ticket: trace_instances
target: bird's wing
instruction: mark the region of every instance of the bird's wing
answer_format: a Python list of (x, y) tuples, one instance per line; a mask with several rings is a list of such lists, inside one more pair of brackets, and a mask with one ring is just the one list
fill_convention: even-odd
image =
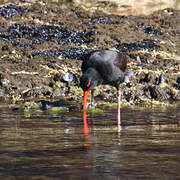
[(122, 53), (118, 53), (118, 55), (116, 59), (114, 60), (113, 64), (119, 68), (122, 72), (125, 72), (127, 68), (127, 63), (129, 59), (129, 56), (126, 55)]

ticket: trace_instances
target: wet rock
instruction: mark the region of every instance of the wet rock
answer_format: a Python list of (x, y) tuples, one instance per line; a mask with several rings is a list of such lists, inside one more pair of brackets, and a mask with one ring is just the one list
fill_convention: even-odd
[(0, 101), (3, 102), (7, 101), (8, 98), (6, 97), (8, 96), (4, 89), (0, 89)]
[(3, 45), (5, 46), (2, 46), (1, 50), (4, 51), (9, 51), (10, 49), (8, 45)]
[(5, 93), (3, 89), (0, 89), (0, 97), (2, 97), (6, 94)]
[(59, 20), (59, 25), (64, 25), (64, 22), (60, 21)]
[(9, 84), (9, 80), (6, 78), (0, 80), (0, 84), (3, 86), (7, 86)]
[(23, 10), (21, 8), (14, 4), (8, 4), (2, 7), (0, 7), (0, 16), (4, 17), (4, 18), (8, 19), (15, 15), (17, 15), (22, 16)]
[(42, 110), (47, 110), (47, 109), (55, 107), (60, 108), (64, 108), (65, 111), (76, 111), (82, 109), (78, 106), (67, 105), (69, 104), (63, 99), (59, 99), (58, 101), (50, 102), (51, 101), (42, 100), (38, 101), (40, 102), (42, 106), (41, 107)]
[(134, 103), (138, 104), (139, 103), (141, 102), (141, 99), (144, 95), (144, 90), (142, 85), (137, 85), (136, 87), (136, 91), (134, 93)]
[(49, 97), (53, 96), (52, 95), (52, 92), (50, 88), (51, 87), (47, 88), (44, 86), (45, 87), (39, 88), (30, 89), (26, 91), (21, 93), (21, 94), (23, 98), (28, 98), (26, 99), (30, 98), (34, 98), (39, 97), (40, 98), (44, 96)]
[(136, 59), (136, 60), (140, 65), (141, 61), (140, 56), (137, 56)]
[(9, 84), (10, 81), (5, 77), (4, 76), (3, 74), (0, 74), (0, 86), (5, 87)]
[(57, 107), (66, 107), (67, 106), (67, 102), (63, 99), (59, 99), (58, 101), (50, 102), (51, 101), (41, 100), (39, 101), (42, 105), (41, 109), (43, 110), (47, 110), (48, 108)]
[(176, 83), (179, 85), (180, 85), (180, 77), (177, 77)]
[[(122, 16), (105, 14), (101, 11), (89, 12), (80, 7), (75, 7), (66, 5), (60, 6), (55, 3), (50, 3), (53, 1), (21, 1), (14, 3), (12, 7), (2, 4), (8, 1), (3, 1), (0, 7), (1, 11), (6, 12), (8, 16), (1, 17), (0, 30), (0, 47), (2, 51), (0, 53), (0, 73), (4, 74), (0, 82), (0, 89), (2, 93), (2, 97), (7, 100), (9, 98), (11, 102), (25, 101), (31, 99), (56, 99), (60, 97), (64, 97), (68, 98), (73, 97), (73, 101), (81, 101), (82, 91), (79, 86), (79, 78), (81, 74), (80, 68), (83, 58), (93, 49), (111, 49), (115, 47), (121, 52), (127, 52), (130, 57), (141, 61), (140, 65), (134, 62), (128, 62), (129, 71), (133, 70), (137, 78), (132, 78), (128, 74), (125, 80), (127, 82), (122, 85), (122, 97), (124, 102), (128, 101), (128, 104), (147, 102), (152, 102), (152, 100), (163, 101), (164, 98), (173, 101), (179, 99), (179, 91), (180, 87), (178, 78), (179, 66), (179, 62), (175, 62), (175, 58), (170, 53), (179, 55), (177, 48), (179, 40), (176, 35), (178, 34), (178, 25), (179, 10), (170, 9), (166, 14), (164, 10), (156, 12), (146, 16)], [(98, 86), (98, 97), (109, 102), (116, 102), (115, 93), (114, 89)], [(67, 72), (72, 73), (75, 79), (72, 82), (62, 83), (62, 78)], [(159, 76), (159, 71), (165, 76), (167, 85), (163, 81)], [(7, 8), (14, 9), (11, 14), (8, 12)], [(7, 6), (4, 10), (1, 8)], [(67, 105), (66, 109), (70, 108)]]
[(152, 51), (159, 48), (160, 46), (157, 45), (155, 40), (147, 39), (145, 39), (137, 42), (127, 43), (118, 44), (114, 47), (117, 49), (121, 52), (128, 52), (132, 51), (145, 50)]
[(126, 85), (129, 89), (130, 88), (134, 85), (132, 82), (127, 82)]
[(161, 75), (156, 79), (156, 83), (158, 84), (165, 83), (165, 79), (163, 74), (159, 74)]
[[(163, 59), (163, 60), (158, 58), (154, 60), (152, 64), (155, 65), (157, 65), (163, 69), (168, 68), (166, 67), (170, 67), (173, 65), (171, 64), (175, 64), (175, 62), (176, 61), (172, 60), (172, 59)], [(173, 61), (174, 62), (171, 62)]]
[(32, 45), (19, 40), (13, 39), (10, 40), (13, 46), (26, 47), (26, 48), (31, 47), (32, 47)]
[(131, 93), (124, 93), (124, 98), (125, 98), (127, 102), (133, 102), (133, 97)]
[(78, 111), (82, 109), (82, 107), (78, 106), (69, 106), (67, 107), (68, 111)]
[(142, 29), (143, 29), (145, 33), (150, 34), (159, 35), (163, 35), (163, 32), (161, 31), (156, 30), (152, 27), (151, 26), (147, 26), (141, 25), (143, 26), (135, 26)]
[(84, 55), (88, 54), (90, 51), (90, 50), (83, 48), (68, 48), (70, 49), (62, 50), (54, 50), (40, 51), (36, 51), (32, 53), (32, 56), (37, 56), (37, 55), (42, 57), (47, 56), (61, 56), (61, 58), (66, 59), (82, 59)]
[(179, 90), (175, 88), (173, 88), (172, 87), (171, 92), (170, 95), (171, 93), (171, 98), (175, 101), (180, 101), (180, 87), (179, 85)]
[(180, 91), (180, 77), (177, 77), (176, 84), (177, 82), (177, 87)]
[[(25, 24), (11, 24), (7, 30), (0, 31), (0, 39), (5, 40), (9, 40), (14, 46), (29, 47), (30, 47), (35, 44), (41, 44), (45, 41), (54, 41), (56, 42), (60, 45), (66, 45), (70, 43), (74, 43), (76, 45), (88, 44), (90, 41), (90, 37), (95, 33), (91, 32), (87, 32), (71, 30), (66, 28), (61, 28), (58, 26), (49, 26), (45, 25), (39, 26), (29, 26)], [(21, 40), (20, 39), (20, 38), (24, 38), (30, 40), (32, 41), (30, 43), (26, 43)]]
[(151, 63), (151, 59), (147, 58), (146, 61), (147, 64), (150, 64)]
[(161, 88), (157, 91), (159, 91), (159, 100), (164, 101), (169, 100), (171, 97), (171, 90), (168, 88)]
[(153, 99), (157, 99), (158, 97), (158, 92), (155, 86), (149, 86), (148, 88), (144, 90), (145, 92), (145, 94), (148, 98)]
[(125, 77), (124, 82), (128, 83), (130, 78), (132, 77), (136, 77), (134, 76), (134, 72), (132, 71), (128, 71), (125, 75)]
[(144, 90), (145, 95), (149, 98), (152, 99), (159, 101), (165, 101), (163, 102), (168, 101), (171, 99), (172, 99), (172, 93), (170, 88), (168, 87), (163, 87), (163, 88), (156, 86), (150, 86)]
[(113, 24), (113, 20), (111, 18), (107, 17), (94, 17), (90, 19), (89, 24), (97, 24), (95, 23), (100, 24)]
[(144, 82), (149, 83), (151, 79), (151, 77), (150, 73), (145, 73), (143, 76), (142, 74), (139, 82), (140, 83)]
[(73, 81), (74, 77), (71, 73), (67, 73), (63, 76), (63, 80), (68, 82)]

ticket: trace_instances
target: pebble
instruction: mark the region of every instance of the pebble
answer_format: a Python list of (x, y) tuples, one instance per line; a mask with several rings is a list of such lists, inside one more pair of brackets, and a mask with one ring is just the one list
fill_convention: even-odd
[(165, 82), (165, 79), (163, 74), (161, 74), (157, 80), (157, 84), (160, 84)]
[(74, 80), (74, 75), (70, 73), (67, 73), (63, 76), (63, 80), (67, 82), (70, 82)]
[(177, 84), (179, 84), (180, 86), (180, 77), (177, 77), (177, 81), (176, 79)]

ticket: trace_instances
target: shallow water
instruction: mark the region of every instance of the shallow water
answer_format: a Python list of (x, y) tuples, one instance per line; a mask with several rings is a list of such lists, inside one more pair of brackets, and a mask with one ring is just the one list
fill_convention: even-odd
[(9, 108), (1, 107), (0, 112), (0, 178), (4, 180), (39, 179), (47, 180), (66, 179), (121, 179), (125, 180), (138, 179), (164, 179), (180, 179), (180, 125), (180, 107), (173, 108), (155, 109), (150, 108), (146, 109), (139, 108), (133, 109), (121, 109), (123, 127), (120, 134), (117, 133), (116, 122), (116, 110), (110, 111), (103, 114), (94, 115), (88, 113), (89, 135), (84, 135), (83, 130), (82, 113), (78, 112), (64, 113), (59, 113), (53, 114), (48, 111), (43, 112), (25, 113), (22, 111), (13, 111)]

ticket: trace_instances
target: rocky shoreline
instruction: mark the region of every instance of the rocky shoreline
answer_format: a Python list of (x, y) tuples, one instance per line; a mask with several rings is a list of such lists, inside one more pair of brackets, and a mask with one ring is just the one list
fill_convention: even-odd
[[(109, 15), (99, 11), (93, 12), (88, 11), (83, 8), (70, 5), (63, 5), (59, 6), (54, 3), (45, 3), (45, 1), (18, 1), (14, 3), (5, 3), (0, 6), (0, 100), (5, 103), (12, 104), (22, 104), (25, 102), (38, 102), (41, 100), (54, 101), (60, 99), (64, 99), (78, 105), (81, 105), (82, 91), (79, 85), (79, 78), (81, 75), (81, 70), (82, 56), (90, 51), (98, 49), (109, 49), (118, 51), (129, 55), (129, 70), (133, 71), (134, 75), (129, 82), (121, 85), (122, 93), (122, 105), (139, 105), (168, 104), (175, 103), (180, 100), (180, 52), (179, 31), (180, 23), (179, 19), (180, 15), (180, 10), (170, 9), (166, 9), (159, 11), (147, 16), (127, 16)], [(112, 103), (116, 102), (115, 94), (117, 90), (108, 86), (101, 86), (96, 89), (95, 94), (99, 103)], [(67, 73), (73, 76), (71, 80), (64, 78)]]

